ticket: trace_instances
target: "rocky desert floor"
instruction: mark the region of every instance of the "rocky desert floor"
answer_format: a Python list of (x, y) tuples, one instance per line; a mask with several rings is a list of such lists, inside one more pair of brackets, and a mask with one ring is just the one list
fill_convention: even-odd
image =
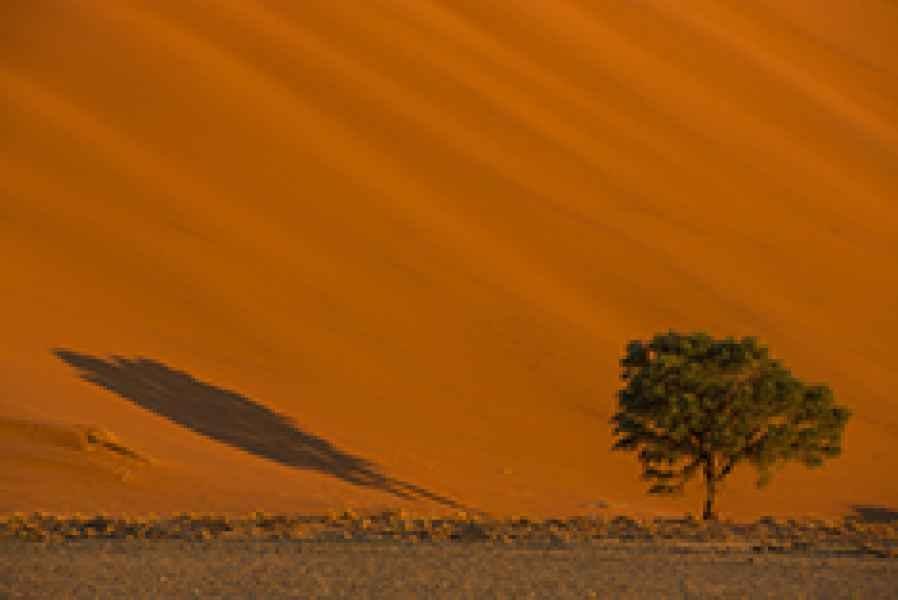
[(0, 598), (172, 598), (201, 597), (542, 598), (893, 598), (898, 585), (898, 526), (894, 523), (865, 523), (848, 518), (839, 522), (765, 519), (747, 524), (729, 522), (705, 523), (686, 518), (639, 520), (624, 517), (533, 520), (525, 518), (498, 520), (462, 515), (451, 518), (425, 518), (399, 512), (364, 516), (348, 513), (316, 517), (255, 514), (243, 517), (184, 515), (173, 517), (130, 518), (30, 515), (9, 517), (0, 522)]
[(749, 550), (722, 550), (706, 544), (686, 548), (650, 542), (575, 544), (550, 546), (497, 544), (492, 542), (407, 544), (401, 543), (260, 541), (90, 540), (47, 545), (8, 541), (0, 544), (0, 598), (243, 598), (719, 598), (894, 598), (898, 583), (898, 561), (862, 555), (834, 555), (804, 552), (759, 553)]

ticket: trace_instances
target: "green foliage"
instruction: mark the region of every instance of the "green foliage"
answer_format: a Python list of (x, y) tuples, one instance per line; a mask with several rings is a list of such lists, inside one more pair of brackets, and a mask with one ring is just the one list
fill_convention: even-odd
[(652, 483), (649, 493), (663, 494), (679, 492), (699, 472), (703, 473), (707, 489), (705, 518), (713, 517), (712, 507), (717, 483), (727, 477), (740, 462), (752, 463), (759, 472), (758, 486), (768, 483), (773, 468), (792, 459), (812, 468), (841, 453), (841, 438), (851, 411), (835, 404), (831, 390), (826, 385), (807, 385), (798, 380), (754, 338), (717, 340), (703, 333), (685, 335), (671, 332), (655, 336), (650, 342), (630, 341), (621, 363), (624, 388), (618, 393), (619, 410), (611, 420), (616, 438), (613, 449), (638, 452), (644, 478)]

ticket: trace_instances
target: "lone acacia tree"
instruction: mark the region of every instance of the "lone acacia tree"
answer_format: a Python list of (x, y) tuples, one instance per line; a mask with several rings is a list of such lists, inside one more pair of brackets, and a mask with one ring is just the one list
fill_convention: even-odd
[(621, 363), (624, 386), (618, 393), (619, 411), (610, 419), (617, 437), (613, 450), (637, 451), (645, 479), (653, 482), (649, 494), (678, 494), (695, 474), (703, 473), (706, 491), (703, 519), (715, 519), (714, 504), (718, 486), (741, 461), (753, 464), (759, 472), (758, 487), (769, 482), (772, 468), (791, 459), (813, 468), (840, 454), (842, 434), (851, 412), (835, 404), (831, 390), (826, 385), (807, 385), (799, 381), (754, 338), (718, 340), (701, 333), (685, 335), (671, 332), (655, 336), (651, 341), (630, 341)]

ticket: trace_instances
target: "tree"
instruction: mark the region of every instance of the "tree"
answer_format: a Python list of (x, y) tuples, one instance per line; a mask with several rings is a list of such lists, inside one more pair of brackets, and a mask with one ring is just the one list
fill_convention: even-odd
[(835, 404), (832, 392), (826, 385), (807, 385), (798, 380), (753, 337), (716, 339), (702, 333), (685, 335), (670, 331), (647, 341), (631, 341), (621, 362), (623, 387), (618, 394), (619, 411), (610, 419), (616, 439), (613, 449), (638, 452), (644, 479), (652, 482), (649, 494), (680, 494), (688, 481), (701, 472), (707, 490), (702, 519), (715, 519), (715, 499), (720, 483), (743, 461), (754, 465), (758, 472), (758, 487), (768, 484), (772, 469), (791, 459), (813, 468), (841, 453), (841, 438), (851, 411)]

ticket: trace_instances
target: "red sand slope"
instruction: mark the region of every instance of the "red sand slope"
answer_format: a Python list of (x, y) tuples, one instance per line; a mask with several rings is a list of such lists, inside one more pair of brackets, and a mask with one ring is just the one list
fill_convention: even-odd
[[(297, 510), (427, 503), (411, 484), (472, 507), (500, 513), (582, 513), (601, 500), (616, 510), (696, 510), (696, 499), (647, 499), (634, 458), (609, 452), (618, 356), (627, 340), (670, 328), (760, 337), (803, 378), (831, 383), (839, 398), (855, 410), (843, 457), (819, 472), (788, 468), (764, 492), (754, 490), (750, 471), (734, 477), (722, 497), (722, 511), (738, 516), (783, 512), (841, 513), (856, 504), (898, 505), (898, 362), (892, 344), (898, 329), (898, 5), (882, 0), (826, 6), (810, 1), (526, 2), (499, 9), (480, 1), (383, 0), (370, 2), (145, 0), (138, 2), (11, 2), (0, 20), (0, 282), (0, 510)], [(150, 463), (98, 444), (69, 444), (78, 424), (103, 428)], [(100, 363), (112, 354), (154, 362)], [(53, 348), (79, 353), (62, 361)], [(81, 380), (79, 372), (119, 391)]]

